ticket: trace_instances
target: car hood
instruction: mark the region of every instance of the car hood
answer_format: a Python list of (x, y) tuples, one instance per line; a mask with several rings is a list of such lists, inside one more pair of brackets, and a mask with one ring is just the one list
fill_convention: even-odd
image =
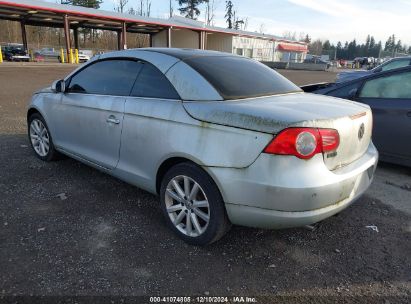
[(34, 92), (34, 94), (49, 93), (54, 93), (54, 92), (51, 87), (51, 86), (47, 87), (46, 87), (38, 90)]
[(224, 101), (184, 102), (184, 106), (187, 112), (194, 118), (201, 121), (251, 130), (267, 133), (274, 134), (289, 126), (304, 125), (308, 126), (311, 121), (312, 127), (318, 124), (314, 122), (339, 118), (354, 115), (364, 110), (367, 106), (355, 102), (337, 98), (313, 94), (303, 93), (288, 94), (248, 99), (229, 101)]
[(362, 70), (358, 71), (352, 71), (340, 72), (337, 76), (336, 82), (343, 82), (355, 79), (360, 78), (367, 75), (371, 74), (371, 71), (365, 70)]

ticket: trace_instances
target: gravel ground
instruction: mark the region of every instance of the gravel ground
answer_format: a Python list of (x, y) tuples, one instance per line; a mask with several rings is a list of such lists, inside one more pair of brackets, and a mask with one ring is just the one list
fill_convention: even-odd
[[(235, 227), (219, 242), (204, 248), (189, 246), (177, 239), (167, 228), (161, 216), (156, 197), (70, 159), (45, 164), (34, 157), (25, 134), (25, 106), (32, 92), (67, 74), (73, 66), (25, 65), (0, 65), (0, 302), (33, 302), (39, 298), (14, 298), (9, 296), (110, 296), (112, 301), (148, 301), (144, 298), (126, 298), (130, 296), (184, 296), (191, 295), (214, 296), (259, 296), (259, 303), (274, 301), (273, 296), (284, 296), (276, 299), (285, 302), (330, 302), (409, 303), (411, 298), (411, 192), (409, 186), (411, 179), (411, 169), (380, 163), (374, 184), (362, 198), (343, 212), (316, 225), (313, 230), (303, 228), (272, 231)], [(299, 84), (331, 80), (336, 76), (332, 73), (284, 71), (284, 75)], [(46, 298), (39, 302), (57, 302), (63, 298)], [(366, 227), (378, 226), (378, 232)], [(103, 298), (79, 298), (94, 301)]]

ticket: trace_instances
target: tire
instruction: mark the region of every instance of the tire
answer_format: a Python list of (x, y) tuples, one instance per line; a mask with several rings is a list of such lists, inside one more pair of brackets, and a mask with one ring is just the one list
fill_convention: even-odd
[(34, 152), (37, 157), (42, 160), (47, 162), (59, 159), (60, 155), (55, 149), (50, 132), (46, 123), (43, 117), (38, 113), (34, 113), (29, 117), (28, 122), (28, 135), (29, 141)]
[[(189, 244), (202, 246), (210, 244), (218, 240), (230, 229), (231, 225), (228, 219), (222, 197), (216, 185), (209, 175), (201, 168), (193, 163), (185, 162), (173, 166), (164, 176), (161, 183), (160, 193), (161, 207), (166, 220), (171, 229), (183, 240)], [(176, 184), (181, 188), (177, 190)]]

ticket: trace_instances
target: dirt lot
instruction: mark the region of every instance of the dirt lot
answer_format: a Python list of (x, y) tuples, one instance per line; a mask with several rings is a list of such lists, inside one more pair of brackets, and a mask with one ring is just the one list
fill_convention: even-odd
[[(342, 213), (322, 222), (312, 231), (305, 228), (271, 231), (235, 227), (220, 241), (206, 248), (199, 248), (186, 245), (169, 232), (161, 216), (156, 197), (69, 159), (51, 163), (43, 163), (34, 157), (26, 137), (25, 106), (32, 92), (67, 74), (73, 66), (27, 65), (0, 65), (0, 302), (13, 300), (8, 296), (113, 296), (116, 303), (123, 297), (142, 295), (149, 296), (220, 295), (265, 296), (260, 302), (269, 302), (272, 295), (281, 295), (284, 302), (340, 302), (351, 301), (375, 303), (410, 303), (411, 294), (411, 169), (380, 163), (374, 184), (364, 197)], [(284, 75), (299, 84), (331, 80), (336, 76), (332, 73), (284, 71)], [(378, 226), (378, 232), (365, 227), (370, 225)], [(141, 301), (136, 298), (126, 298), (126, 301)]]

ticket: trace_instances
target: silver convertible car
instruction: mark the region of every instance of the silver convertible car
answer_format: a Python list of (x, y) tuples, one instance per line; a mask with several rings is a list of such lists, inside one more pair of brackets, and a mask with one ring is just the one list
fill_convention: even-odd
[(295, 85), (268, 67), (251, 59), (219, 52), (183, 49), (150, 48), (109, 53), (95, 57), (62, 80), (55, 81), (51, 87), (34, 93), (27, 113), (29, 138), (36, 155), (43, 161), (51, 161), (64, 154), (160, 196), (161, 208), (169, 225), (182, 239), (191, 244), (206, 245), (221, 238), (232, 224), (265, 228), (282, 228), (300, 226), (318, 222), (339, 212), (356, 200), (370, 186), (377, 163), (378, 154), (371, 140), (372, 116), (369, 106), (347, 100), (304, 93)]

